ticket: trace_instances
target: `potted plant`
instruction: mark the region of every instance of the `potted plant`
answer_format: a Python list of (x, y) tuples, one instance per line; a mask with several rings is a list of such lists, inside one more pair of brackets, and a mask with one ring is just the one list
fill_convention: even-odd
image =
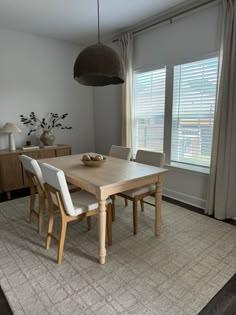
[(36, 116), (34, 112), (31, 112), (28, 116), (22, 115), (20, 115), (21, 118), (21, 122), (28, 127), (30, 127), (30, 129), (28, 133), (28, 136), (40, 129), (44, 132), (42, 134), (40, 137), (40, 141), (44, 144), (42, 145), (48, 146), (53, 145), (55, 138), (54, 134), (52, 133), (52, 129), (56, 128), (65, 129), (72, 129), (72, 127), (68, 127), (62, 124), (60, 121), (65, 119), (68, 115), (68, 113), (62, 114), (64, 115), (60, 115), (57, 113), (48, 113), (44, 118), (40, 119)]

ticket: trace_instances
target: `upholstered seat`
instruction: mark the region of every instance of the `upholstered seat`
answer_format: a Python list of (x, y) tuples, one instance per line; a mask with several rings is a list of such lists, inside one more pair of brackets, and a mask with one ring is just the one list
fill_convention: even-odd
[[(29, 183), (30, 191), (31, 195), (30, 196), (30, 216), (29, 220), (31, 224), (33, 221), (33, 217), (35, 214), (38, 218), (38, 230), (41, 234), (43, 227), (43, 217), (45, 209), (46, 203), (46, 195), (44, 185), (44, 178), (37, 160), (25, 155), (20, 155), (19, 157), (24, 169)], [(69, 184), (69, 191), (77, 191), (81, 189)], [(36, 204), (37, 194), (39, 199), (38, 204), (38, 211), (35, 209), (37, 208)], [(51, 196), (54, 198), (55, 200), (55, 196)]]
[[(109, 152), (109, 156), (125, 160), (130, 160), (131, 156), (131, 148), (123, 146), (112, 145)], [(114, 222), (115, 218), (115, 206), (114, 208), (115, 195), (113, 195), (112, 197), (111, 195), (112, 203), (112, 219)], [(125, 199), (125, 203), (127, 207), (128, 204), (127, 199)]]
[[(52, 234), (53, 229), (54, 213), (56, 207), (60, 210), (61, 218), (61, 229), (58, 248), (58, 264), (60, 264), (62, 260), (67, 223), (71, 221), (80, 220), (86, 217), (90, 219), (90, 216), (98, 214), (98, 204), (95, 196), (83, 190), (78, 191), (70, 193), (66, 181), (65, 176), (63, 171), (48, 164), (44, 163), (40, 165), (45, 182), (44, 185), (49, 203), (50, 213), (49, 218), (47, 238), (46, 248), (48, 249), (50, 246), (50, 242), (52, 237), (58, 241), (56, 237)], [(111, 201), (109, 198), (106, 203), (107, 205), (107, 223), (108, 245), (112, 245), (112, 231), (111, 208)], [(89, 230), (91, 226), (91, 221), (89, 221)]]
[(126, 191), (125, 191), (121, 194), (124, 194), (132, 198), (133, 198), (137, 195), (145, 194), (146, 193), (151, 191), (155, 191), (155, 185), (153, 184), (154, 185), (150, 185), (144, 186), (139, 188)]
[[(137, 234), (138, 230), (137, 205), (139, 200), (141, 204), (142, 212), (144, 209), (144, 203), (148, 203), (154, 206), (156, 205), (146, 201), (145, 200), (146, 197), (154, 194), (155, 192), (155, 184), (151, 184), (153, 185), (148, 185), (138, 188), (126, 191), (123, 192), (118, 194), (119, 196), (124, 197), (127, 201), (127, 199), (133, 201), (133, 224), (134, 234)], [(145, 164), (158, 167), (164, 167), (165, 155), (164, 153), (142, 150), (138, 150), (136, 156), (136, 162)], [(114, 199), (112, 199), (113, 204), (112, 205), (113, 212), (115, 212), (115, 208)]]
[[(98, 208), (98, 204), (96, 199), (95, 196), (83, 190), (80, 191), (76, 193), (76, 192), (71, 193), (71, 197), (72, 201), (74, 207), (75, 215), (78, 215), (88, 211), (94, 210)], [(107, 202), (108, 204), (110, 201), (110, 199), (108, 199)]]

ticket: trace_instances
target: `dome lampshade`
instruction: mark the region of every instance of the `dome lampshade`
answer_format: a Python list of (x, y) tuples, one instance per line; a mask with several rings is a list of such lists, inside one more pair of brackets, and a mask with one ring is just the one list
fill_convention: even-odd
[(124, 82), (124, 63), (114, 49), (100, 43), (98, 43), (95, 45), (89, 46), (82, 51), (77, 58), (74, 65), (74, 79), (80, 83), (84, 85), (93, 86), (104, 86), (112, 84), (120, 84)]
[(83, 50), (78, 56), (75, 62), (74, 67), (74, 79), (81, 84), (89, 86), (104, 86), (114, 84), (119, 84), (124, 83), (125, 73), (123, 60), (118, 55), (115, 50), (105, 45), (100, 42), (100, 27), (99, 4), (99, 0), (97, 0), (98, 26), (98, 43), (94, 45), (89, 46)]

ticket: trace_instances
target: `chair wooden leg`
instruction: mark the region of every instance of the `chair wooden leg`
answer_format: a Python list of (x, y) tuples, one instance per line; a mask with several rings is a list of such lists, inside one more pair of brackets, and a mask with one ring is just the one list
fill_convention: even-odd
[(92, 226), (92, 218), (93, 217), (89, 216), (87, 218), (87, 223), (88, 231), (91, 230)]
[(111, 246), (112, 244), (112, 206), (110, 203), (107, 207), (107, 232), (108, 246)]
[(35, 192), (32, 192), (31, 190), (30, 203), (30, 210), (29, 223), (32, 224), (33, 222), (33, 218), (35, 203)]
[(39, 210), (38, 225), (38, 230), (41, 235), (42, 232), (43, 221), (43, 217), (45, 206), (45, 198), (43, 196), (39, 196)]
[(58, 250), (58, 256), (57, 260), (58, 264), (61, 264), (62, 260), (62, 258), (64, 247), (65, 238), (67, 226), (67, 222), (62, 218), (61, 230), (60, 234)]
[(49, 249), (50, 247), (51, 240), (51, 236), (53, 228), (54, 218), (54, 209), (50, 209), (49, 215), (48, 228), (47, 236), (46, 245), (46, 249)]
[(144, 204), (143, 200), (144, 199), (140, 200), (141, 211), (143, 212), (144, 210)]
[(115, 195), (113, 195), (112, 197), (111, 195), (112, 203), (111, 207), (112, 215), (112, 221), (115, 221)]
[(138, 222), (137, 207), (137, 200), (134, 200), (133, 203), (133, 229), (134, 235), (136, 235), (138, 231)]
[(129, 199), (125, 198), (125, 206), (128, 206), (128, 200)]

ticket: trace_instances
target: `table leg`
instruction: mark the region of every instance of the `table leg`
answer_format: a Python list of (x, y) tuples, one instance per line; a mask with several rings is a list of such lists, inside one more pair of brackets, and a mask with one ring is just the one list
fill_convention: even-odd
[(105, 264), (106, 250), (105, 246), (106, 228), (106, 201), (104, 200), (100, 200), (99, 203), (99, 210), (98, 225), (99, 243), (99, 263), (101, 264)]
[(161, 219), (161, 214), (162, 196), (162, 179), (160, 175), (158, 182), (156, 183), (155, 196), (155, 233), (156, 235), (160, 235)]

